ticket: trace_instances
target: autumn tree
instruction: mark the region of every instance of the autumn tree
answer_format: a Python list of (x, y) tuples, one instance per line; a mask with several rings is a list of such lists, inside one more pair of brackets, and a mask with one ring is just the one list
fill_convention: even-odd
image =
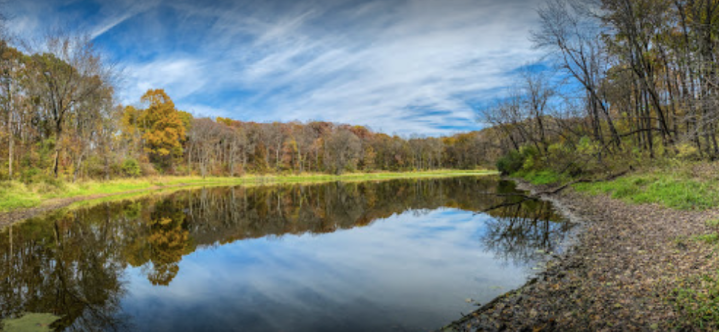
[(183, 151), (181, 142), (185, 139), (187, 123), (183, 120), (188, 118), (187, 114), (176, 109), (174, 104), (170, 97), (161, 89), (150, 89), (142, 96), (141, 101), (149, 104), (148, 109), (142, 110), (138, 120), (137, 120), (143, 134), (142, 138), (144, 142), (144, 151), (150, 155), (151, 161), (164, 168), (171, 167), (173, 158), (182, 156)]
[(359, 154), (361, 151), (361, 147), (359, 138), (346, 128), (338, 128), (327, 138), (325, 154), (326, 154), (325, 161), (327, 168), (335, 174), (340, 174), (347, 170), (352, 170), (356, 169)]
[(14, 168), (16, 151), (15, 146), (16, 137), (19, 136), (22, 126), (23, 114), (23, 100), (25, 99), (22, 92), (21, 79), (24, 74), (24, 70), (23, 55), (16, 49), (8, 45), (6, 41), (0, 39), (0, 89), (1, 111), (3, 115), (0, 121), (4, 120), (3, 133), (7, 140), (8, 152), (8, 179), (12, 181)]
[(35, 96), (35, 107), (41, 108), (43, 117), (47, 118), (55, 141), (54, 158), (52, 169), (53, 174), (57, 177), (62, 146), (60, 143), (64, 137), (67, 120), (69, 115), (85, 111), (80, 105), (90, 99), (109, 82), (110, 72), (88, 36), (76, 36), (60, 33), (55, 33), (47, 37), (43, 48), (45, 53), (31, 55), (29, 65), (30, 93)]

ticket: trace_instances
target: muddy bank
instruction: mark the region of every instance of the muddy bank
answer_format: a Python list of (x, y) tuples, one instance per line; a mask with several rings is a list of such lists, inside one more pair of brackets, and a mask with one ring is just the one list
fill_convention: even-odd
[(17, 222), (40, 216), (47, 213), (67, 207), (75, 203), (111, 197), (121, 197), (130, 194), (145, 194), (150, 195), (154, 192), (161, 189), (167, 189), (187, 187), (192, 186), (191, 184), (175, 184), (177, 185), (159, 186), (155, 186), (147, 188), (107, 194), (99, 194), (66, 198), (59, 198), (49, 200), (36, 207), (23, 209), (19, 209), (7, 212), (0, 212), (0, 229)]
[[(546, 269), (520, 289), (508, 293), (481, 307), (477, 311), (446, 327), (441, 331), (639, 331), (702, 330), (682, 317), (671, 300), (674, 289), (686, 286), (686, 280), (716, 271), (719, 266), (714, 246), (691, 239), (698, 235), (712, 233), (705, 221), (719, 217), (719, 210), (698, 212), (673, 210), (654, 205), (632, 205), (604, 196), (591, 197), (569, 189), (543, 198), (552, 201), (575, 222), (579, 223), (579, 233), (574, 236), (573, 242), (563, 254), (549, 261)], [(521, 184), (526, 189), (543, 189)], [(712, 330), (716, 327), (704, 325), (703, 329)]]
[(57, 200), (49, 201), (37, 207), (24, 209), (15, 210), (8, 212), (4, 212), (0, 213), (0, 229), (1, 229), (12, 224), (26, 219), (33, 218), (52, 211), (66, 207), (75, 202), (81, 201), (87, 199), (78, 197), (78, 198), (59, 199)]

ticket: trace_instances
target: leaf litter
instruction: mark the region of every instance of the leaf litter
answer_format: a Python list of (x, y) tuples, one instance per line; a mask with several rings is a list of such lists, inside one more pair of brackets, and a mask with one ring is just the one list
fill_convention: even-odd
[[(633, 205), (605, 196), (591, 196), (570, 189), (544, 198), (550, 200), (581, 224), (581, 231), (564, 252), (548, 262), (546, 268), (521, 288), (503, 295), (461, 319), (445, 327), (442, 331), (711, 331), (719, 329), (715, 321), (698, 319), (689, 316), (679, 301), (677, 289), (688, 289), (701, 295), (706, 287), (717, 288), (717, 284), (706, 286), (706, 275), (716, 275), (719, 268), (715, 245), (693, 239), (715, 233), (706, 223), (719, 217), (719, 210), (697, 211), (679, 211), (653, 204)], [(524, 188), (536, 190), (543, 189), (523, 183)]]

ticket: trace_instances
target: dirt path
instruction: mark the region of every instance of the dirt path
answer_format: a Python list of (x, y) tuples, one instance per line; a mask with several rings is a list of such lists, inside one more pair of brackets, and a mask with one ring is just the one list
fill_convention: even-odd
[[(550, 261), (546, 270), (538, 275), (536, 279), (519, 289), (504, 295), (444, 329), (448, 331), (631, 331), (703, 330), (698, 326), (689, 325), (682, 319), (670, 299), (675, 288), (686, 287), (685, 281), (718, 270), (719, 265), (714, 246), (690, 238), (697, 235), (712, 233), (704, 222), (719, 217), (719, 210), (699, 212), (673, 210), (654, 205), (632, 205), (604, 196), (590, 197), (570, 190), (550, 197), (560, 208), (569, 212), (583, 224), (574, 244), (565, 254)], [(704, 330), (715, 330), (717, 326), (703, 326)]]
[(31, 208), (14, 210), (9, 212), (0, 212), (0, 229), (19, 221), (39, 216), (48, 212), (66, 207), (77, 202), (86, 201), (109, 197), (145, 192), (150, 193), (154, 190), (176, 188), (189, 186), (194, 184), (190, 184), (183, 183), (179, 184), (164, 186), (154, 186), (142, 189), (106, 194), (97, 194), (77, 197), (52, 199), (44, 202), (39, 206)]

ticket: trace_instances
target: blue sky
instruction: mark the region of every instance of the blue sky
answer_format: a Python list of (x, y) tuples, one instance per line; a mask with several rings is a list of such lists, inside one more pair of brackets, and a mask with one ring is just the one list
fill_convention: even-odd
[(7, 2), (5, 10), (11, 18), (10, 31), (23, 38), (38, 38), (49, 29), (59, 27), (91, 35), (97, 44), (122, 71), (122, 81), (118, 90), (120, 101), (125, 104), (136, 103), (148, 88), (165, 88), (179, 108), (199, 116), (220, 116), (256, 122), (320, 120), (365, 125), (377, 131), (407, 135), (413, 133), (431, 136), (443, 135), (480, 128), (471, 106), (497, 98), (515, 78), (517, 68), (537, 60), (541, 54), (532, 48), (527, 36), (537, 21), (535, 9), (541, 0), (383, 0), (371, 1), (337, 0), (294, 1), (274, 0), (256, 1), (126, 0), (104, 1), (78, 0), (24, 0)]

